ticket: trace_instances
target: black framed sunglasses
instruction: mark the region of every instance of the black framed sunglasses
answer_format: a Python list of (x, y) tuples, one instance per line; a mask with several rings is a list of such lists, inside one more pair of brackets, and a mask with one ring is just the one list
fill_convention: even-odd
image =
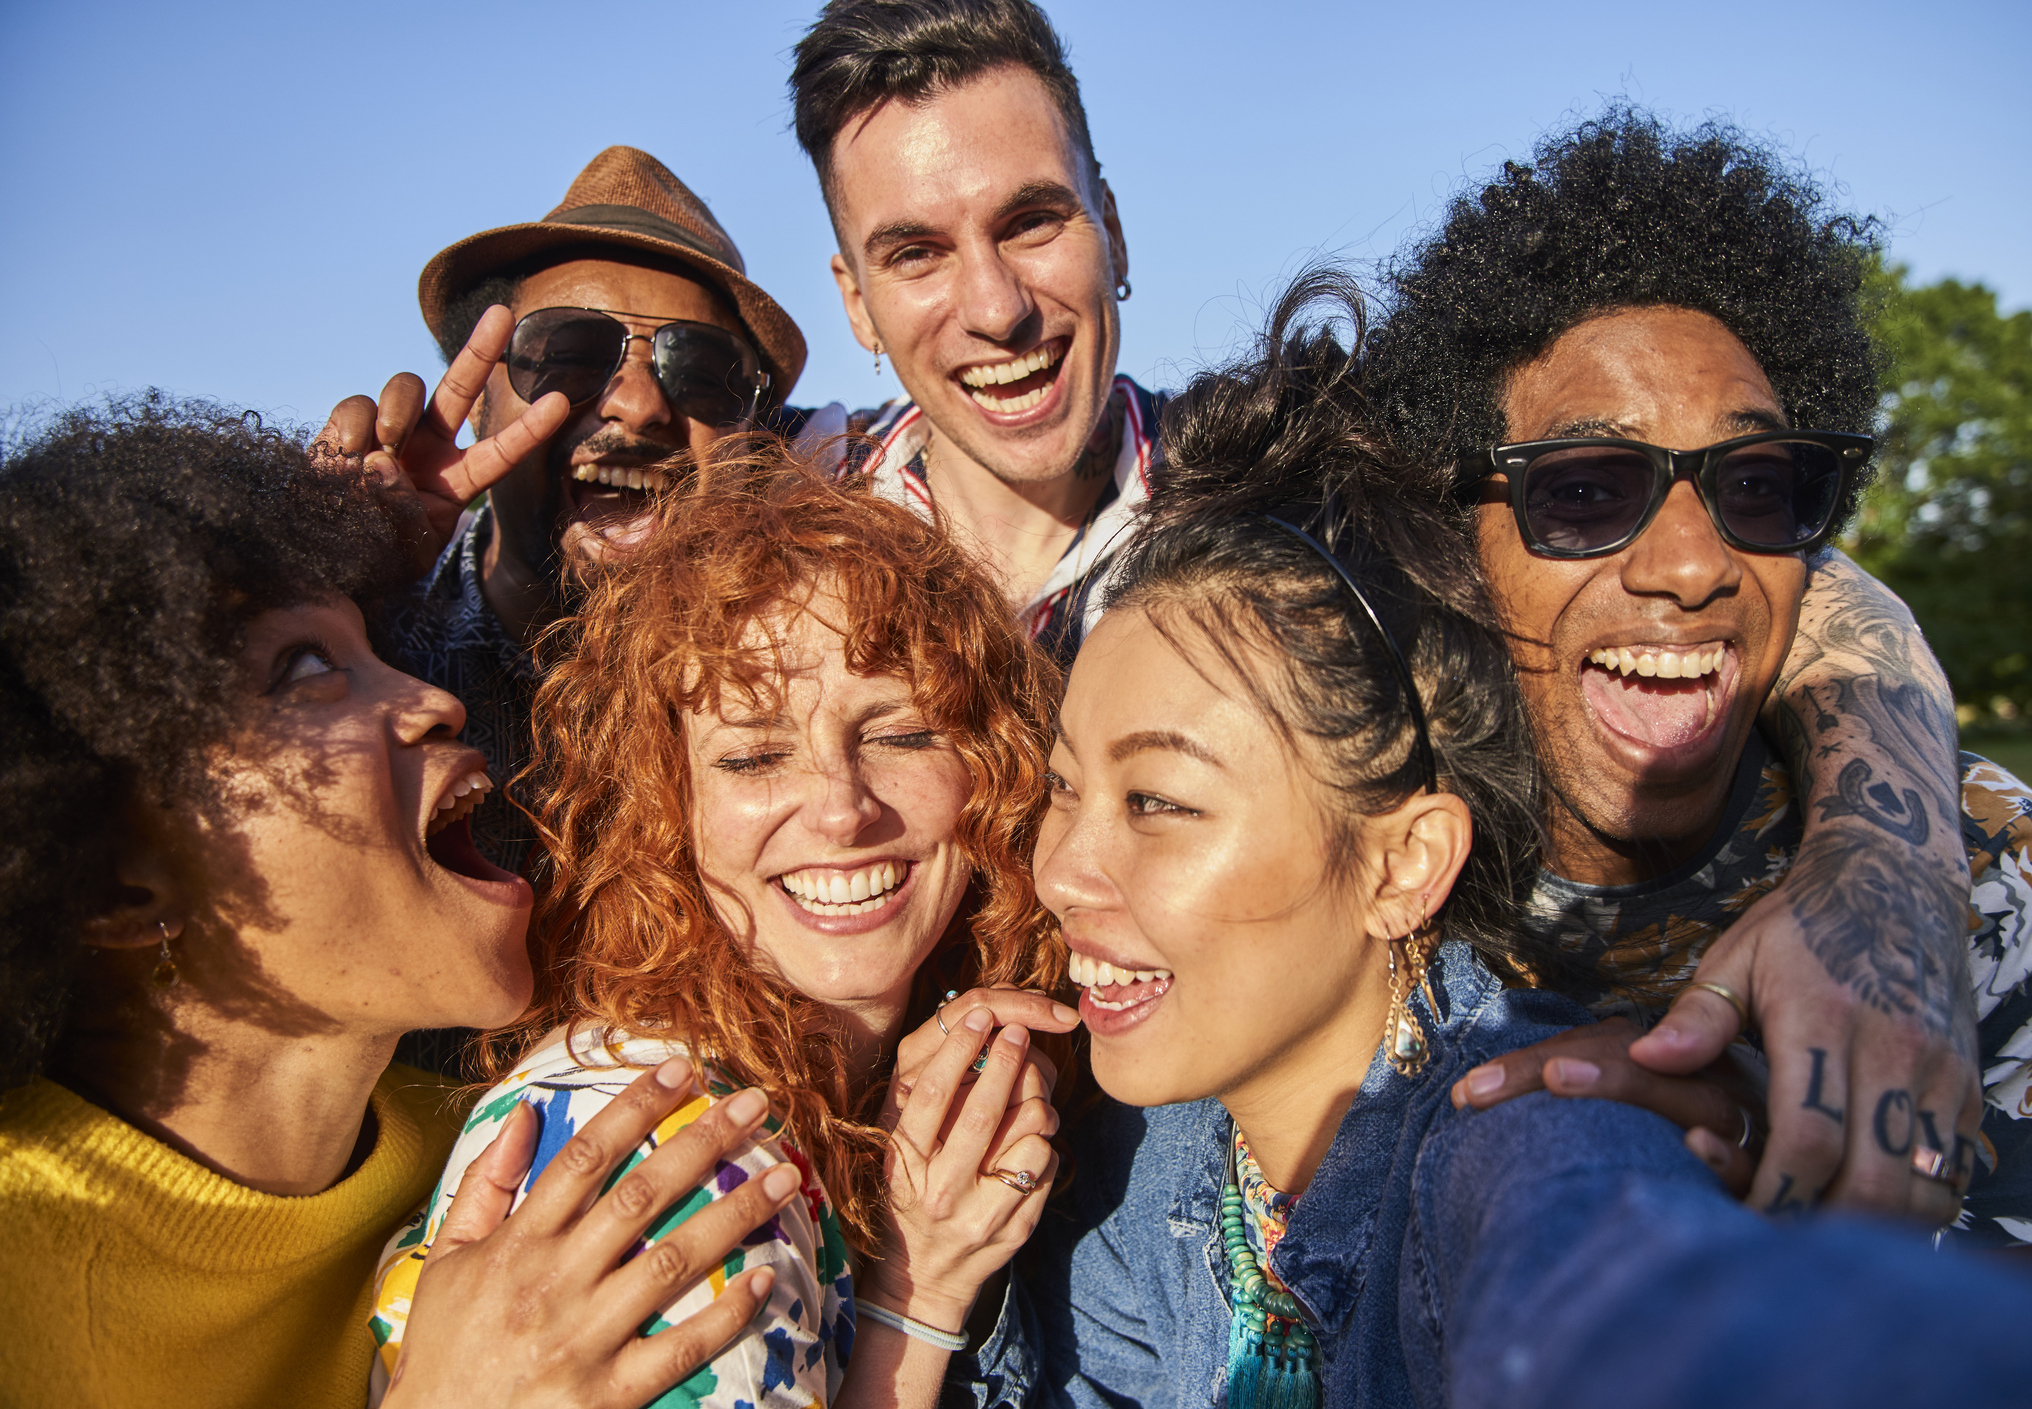
[(1593, 437), (1544, 440), (1498, 446), (1463, 467), (1463, 489), (1499, 473), (1507, 475), (1509, 500), (1521, 536), (1531, 550), (1548, 557), (1574, 559), (1611, 555), (1628, 546), (1650, 525), (1678, 478), (1690, 479), (1723, 540), (1738, 551), (1785, 555), (1818, 547), (1829, 536), (1847, 484), (1867, 460), (1875, 444), (1871, 436), (1819, 431), (1772, 431), (1738, 437), (1697, 450), (1672, 450), (1633, 440)]
[[(621, 367), (631, 341), (649, 342), (651, 371), (673, 413), (718, 427), (750, 420), (771, 380), (748, 341), (714, 325), (688, 321), (666, 321), (649, 334), (633, 333), (613, 310), (554, 306), (528, 313), (515, 324), (505, 359), (510, 386), (528, 404), (551, 392), (562, 392), (575, 407), (598, 397)], [(622, 314), (639, 322), (654, 321), (646, 315)]]

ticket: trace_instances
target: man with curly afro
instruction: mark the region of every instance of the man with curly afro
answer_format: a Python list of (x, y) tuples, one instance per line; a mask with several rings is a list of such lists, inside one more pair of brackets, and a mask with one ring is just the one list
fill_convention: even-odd
[[(1456, 465), (1455, 493), (1513, 645), (1544, 771), (1547, 860), (1530, 917), (1585, 965), (1596, 1011), (1658, 1023), (1646, 1036), (1614, 1022), (1468, 1074), (1454, 1099), (1482, 1107), (1532, 1089), (1635, 1100), (1692, 1128), (1687, 1144), (1760, 1206), (1777, 1212), (1823, 1202), (1912, 1215), (1982, 1246), (2032, 1244), (2032, 986), (2032, 797), (2018, 780), (1956, 748), (1951, 700), (1908, 612), (1826, 542), (1848, 519), (1867, 480), (1879, 371), (1862, 294), (1876, 249), (1873, 223), (1846, 215), (1785, 159), (1719, 124), (1675, 132), (1644, 112), (1620, 106), (1541, 141), (1535, 157), (1454, 201), (1441, 228), (1391, 266), (1388, 320), (1370, 346), (1371, 390), (1396, 439), (1427, 462)], [(1766, 1123), (1694, 1075), (1747, 1034), (1769, 1064), (1768, 1139), (1752, 1179), (1750, 1154)]]

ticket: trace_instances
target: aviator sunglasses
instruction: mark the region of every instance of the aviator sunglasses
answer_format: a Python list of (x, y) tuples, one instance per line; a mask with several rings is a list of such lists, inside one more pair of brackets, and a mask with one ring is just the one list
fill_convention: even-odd
[[(689, 321), (666, 321), (649, 334), (633, 333), (612, 310), (555, 306), (530, 312), (516, 323), (504, 358), (510, 387), (529, 404), (551, 392), (562, 392), (575, 407), (596, 398), (620, 369), (631, 341), (649, 342), (651, 371), (673, 413), (708, 425), (725, 426), (751, 419), (770, 381), (754, 348), (745, 340), (717, 326)], [(619, 316), (652, 323), (650, 316), (624, 313)]]
[(1770, 431), (1739, 437), (1696, 450), (1672, 450), (1637, 441), (1611, 438), (1550, 439), (1499, 446), (1463, 465), (1463, 488), (1499, 473), (1507, 475), (1509, 500), (1521, 535), (1530, 550), (1553, 558), (1576, 559), (1610, 555), (1628, 546), (1650, 525), (1677, 479), (1689, 478), (1722, 539), (1734, 549), (1758, 554), (1788, 554), (1816, 548), (1829, 536), (1846, 487), (1874, 448), (1871, 436), (1815, 431)]

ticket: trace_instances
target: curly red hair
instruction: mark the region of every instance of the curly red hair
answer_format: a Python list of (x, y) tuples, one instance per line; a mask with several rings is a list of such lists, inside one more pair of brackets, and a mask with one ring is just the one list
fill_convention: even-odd
[(986, 576), (934, 525), (859, 488), (837, 486), (797, 463), (782, 444), (750, 444), (743, 455), (722, 457), (662, 507), (659, 525), (635, 551), (591, 581), (577, 615), (551, 630), (539, 649), (551, 663), (535, 700), (534, 807), (549, 869), (532, 926), (539, 989), (530, 1015), (486, 1041), (487, 1066), (499, 1077), (534, 1038), (564, 1023), (614, 1033), (670, 1033), (741, 1080), (763, 1087), (816, 1164), (852, 1242), (871, 1251), (883, 1205), (883, 1133), (866, 1121), (881, 1080), (858, 1090), (831, 1037), (825, 1008), (755, 968), (721, 922), (698, 871), (693, 838), (689, 718), (730, 689), (753, 699), (770, 694), (777, 669), (770, 641), (821, 590), (855, 672), (905, 678), (928, 724), (950, 738), (974, 782), (955, 835), (975, 874), (959, 913), (914, 983), (911, 1025), (925, 1021), (944, 988), (989, 984), (1054, 990), (1064, 979), (1064, 960), (1031, 884), (1029, 859), (1046, 797), (1043, 780), (1058, 679)]

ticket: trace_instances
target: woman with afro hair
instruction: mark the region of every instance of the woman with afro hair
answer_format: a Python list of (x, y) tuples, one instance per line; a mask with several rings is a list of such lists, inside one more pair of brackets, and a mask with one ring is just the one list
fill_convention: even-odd
[[(389, 1059), (407, 1029), (510, 1022), (530, 1000), (529, 885), (478, 857), (464, 819), (492, 783), (477, 752), (459, 743), (462, 705), (377, 659), (369, 631), (375, 597), (409, 575), (411, 522), (371, 481), (318, 469), (298, 441), (212, 407), (149, 396), (61, 415), (7, 449), (0, 479), (0, 873), (0, 1381), (10, 1405), (363, 1404), (373, 1351), (364, 1315), (376, 1250), (431, 1189), (459, 1124), (456, 1092)], [(770, 1276), (735, 1278), (711, 1311), (648, 1343), (635, 1337), (640, 1319), (786, 1202), (754, 1184), (687, 1225), (657, 1269), (622, 1262), (660, 1200), (594, 1201), (611, 1162), (691, 1090), (681, 1062), (643, 1078), (637, 1100), (583, 1136), (595, 1143), (537, 1183), (537, 1214), (506, 1220), (489, 1187), (514, 1182), (531, 1152), (508, 1141), (490, 1153), (414, 1311), (410, 1375), (390, 1403), (508, 1404), (513, 1387), (569, 1389), (630, 1409), (684, 1375), (751, 1315)], [(723, 1114), (697, 1122), (646, 1171), (686, 1190), (763, 1117), (740, 1125)], [(570, 1354), (503, 1331), (498, 1307), (512, 1301), (525, 1315), (616, 1285), (607, 1319), (577, 1317)]]

